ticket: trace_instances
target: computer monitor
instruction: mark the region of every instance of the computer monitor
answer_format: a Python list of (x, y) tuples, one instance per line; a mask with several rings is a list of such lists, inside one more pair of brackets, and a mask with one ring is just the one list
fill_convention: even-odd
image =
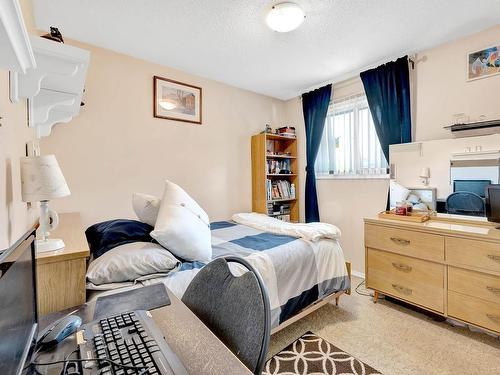
[(476, 194), (485, 199), (485, 190), (487, 186), (491, 184), (491, 180), (453, 180), (453, 192), (458, 192), (462, 191), (471, 192)]
[(500, 223), (500, 184), (493, 184), (487, 186), (486, 191), (486, 215), (489, 221)]
[(25, 364), (30, 363), (38, 327), (37, 320), (35, 265), (34, 232), (27, 234), (12, 247), (0, 253), (0, 374), (23, 374), (28, 373), (29, 369)]

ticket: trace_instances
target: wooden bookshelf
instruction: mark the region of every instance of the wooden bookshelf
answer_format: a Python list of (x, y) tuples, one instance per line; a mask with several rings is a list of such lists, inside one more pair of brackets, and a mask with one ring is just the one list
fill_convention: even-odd
[[(252, 210), (255, 212), (263, 213), (273, 217), (279, 216), (281, 214), (268, 214), (268, 204), (274, 204), (277, 208), (281, 203), (290, 205), (290, 221), (295, 222), (299, 222), (299, 204), (298, 197), (299, 181), (298, 170), (297, 147), (297, 139), (289, 137), (272, 134), (258, 134), (251, 137), (252, 165)], [(267, 192), (267, 179), (273, 181), (284, 180), (295, 186), (295, 197), (279, 198), (268, 199)], [(280, 173), (268, 173), (267, 164), (269, 160), (283, 161), (288, 160), (290, 165), (290, 174)]]

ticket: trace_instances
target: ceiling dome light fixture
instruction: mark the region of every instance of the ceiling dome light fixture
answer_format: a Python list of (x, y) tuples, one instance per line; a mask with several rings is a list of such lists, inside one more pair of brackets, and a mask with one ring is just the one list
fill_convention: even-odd
[(289, 2), (285, 2), (274, 5), (267, 15), (266, 20), (267, 25), (273, 30), (279, 32), (288, 32), (293, 30), (299, 27), (303, 22), (305, 18), (305, 14), (299, 5)]

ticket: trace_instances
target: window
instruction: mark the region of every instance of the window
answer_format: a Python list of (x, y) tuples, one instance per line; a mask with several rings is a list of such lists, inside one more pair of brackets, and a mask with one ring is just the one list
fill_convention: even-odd
[(315, 166), (316, 173), (319, 178), (326, 175), (337, 177), (345, 176), (354, 178), (373, 177), (387, 177), (387, 162), (381, 148), (375, 129), (371, 114), (367, 103), (366, 96), (363, 95), (330, 105), (322, 138)]

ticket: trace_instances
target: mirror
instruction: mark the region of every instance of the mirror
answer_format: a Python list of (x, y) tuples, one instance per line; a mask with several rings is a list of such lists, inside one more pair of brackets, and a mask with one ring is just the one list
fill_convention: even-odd
[(473, 216), (486, 216), (485, 203), (486, 186), (499, 183), (500, 169), (500, 133), (486, 136), (435, 140), (395, 145), (390, 146), (391, 187), (390, 192), (390, 199), (392, 208), (400, 201), (410, 202), (416, 210), (435, 210), (439, 213), (443, 213)]

